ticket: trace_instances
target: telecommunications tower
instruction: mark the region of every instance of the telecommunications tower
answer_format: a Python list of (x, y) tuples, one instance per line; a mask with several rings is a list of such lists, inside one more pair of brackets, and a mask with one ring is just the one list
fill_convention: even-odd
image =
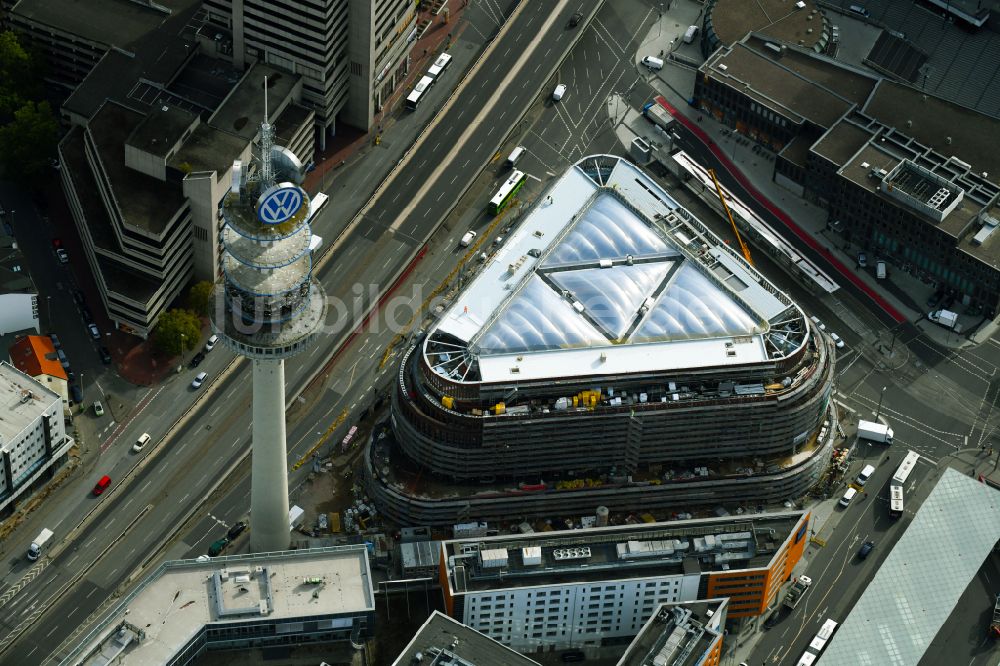
[(212, 326), (229, 347), (252, 361), (252, 477), (250, 527), (252, 552), (287, 550), (290, 544), (285, 417), (284, 359), (296, 354), (315, 339), (326, 316), (326, 299), (321, 286), (313, 279), (311, 249), (318, 238), (311, 233), (309, 197), (301, 187), (305, 170), (290, 149), (274, 144), (274, 131), (265, 114), (259, 148), (246, 165), (238, 159), (233, 165), (231, 187), (220, 208), (225, 223), (221, 232), (223, 276), (216, 286)]

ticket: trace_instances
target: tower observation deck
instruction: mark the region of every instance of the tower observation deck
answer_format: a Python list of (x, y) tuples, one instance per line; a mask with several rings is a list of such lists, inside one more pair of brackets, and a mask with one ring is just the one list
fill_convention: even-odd
[(290, 543), (285, 420), (284, 359), (296, 354), (314, 340), (326, 316), (326, 301), (322, 288), (312, 277), (310, 212), (309, 197), (301, 187), (305, 172), (299, 160), (290, 150), (274, 143), (274, 129), (266, 120), (262, 123), (260, 144), (249, 162), (234, 161), (231, 187), (222, 204), (223, 276), (216, 285), (212, 326), (229, 347), (252, 361), (253, 393), (252, 430), (251, 549), (255, 552), (286, 550)]

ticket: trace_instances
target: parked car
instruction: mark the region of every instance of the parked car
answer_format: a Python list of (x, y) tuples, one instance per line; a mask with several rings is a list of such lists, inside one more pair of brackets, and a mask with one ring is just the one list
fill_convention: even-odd
[(239, 521), (231, 526), (227, 534), (227, 538), (229, 541), (233, 541), (248, 527), (247, 522), (243, 521)]
[(560, 101), (564, 96), (567, 91), (567, 85), (563, 84), (558, 84), (552, 94), (553, 101)]
[(863, 560), (867, 558), (867, 557), (873, 549), (876, 544), (872, 541), (866, 541), (861, 547), (858, 552), (858, 557)]
[(205, 356), (204, 352), (198, 352), (192, 358), (190, 362), (190, 368), (196, 368), (204, 360)]
[(111, 364), (112, 360), (111, 354), (107, 347), (101, 346), (99, 349), (100, 358), (105, 365)]
[(824, 324), (815, 316), (811, 316), (810, 318), (814, 325), (821, 330), (825, 331), (826, 328)]
[(218, 336), (214, 334), (206, 341), (205, 347), (205, 351), (208, 352), (214, 349), (214, 348), (218, 342)]
[(85, 305), (81, 305), (81, 313), (84, 319), (85, 323), (89, 324), (93, 323), (93, 318), (91, 312), (88, 307), (84, 304)]
[(862, 268), (867, 267), (867, 256), (865, 252), (859, 252), (858, 254), (857, 261), (858, 265)]
[(55, 349), (61, 349), (62, 347), (61, 342), (56, 334), (50, 334), (50, 338)]
[(92, 323), (88, 323), (88, 329), (93, 339), (98, 340), (101, 338), (100, 332), (96, 325)]
[(105, 412), (102, 403), (99, 401), (95, 401), (93, 404), (93, 408), (95, 415), (99, 417), (103, 416)]
[(219, 555), (229, 543), (229, 539), (225, 537), (216, 541), (211, 544), (208, 550), (208, 554), (211, 558)]
[(82, 291), (78, 289), (74, 289), (72, 292), (72, 296), (77, 305), (82, 306), (85, 304), (85, 297)]
[(57, 248), (55, 252), (59, 262), (62, 264), (69, 264), (69, 258), (68, 254), (65, 249), (61, 248)]
[(830, 332), (830, 335), (835, 344), (838, 349), (844, 348), (845, 344), (841, 337), (834, 332)]
[(568, 25), (569, 28), (573, 28), (577, 27), (583, 18), (583, 14), (580, 12), (575, 12), (569, 20)]
[(70, 396), (73, 402), (79, 404), (83, 404), (83, 396), (81, 386), (74, 384), (69, 387)]
[(201, 372), (195, 377), (191, 384), (192, 389), (199, 389), (202, 385), (207, 377), (207, 372)]

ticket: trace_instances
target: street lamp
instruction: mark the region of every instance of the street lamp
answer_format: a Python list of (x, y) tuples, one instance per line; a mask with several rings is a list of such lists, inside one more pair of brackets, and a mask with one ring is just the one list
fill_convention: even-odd
[(879, 417), (883, 399), (885, 391), (887, 390), (887, 386), (883, 386), (881, 390), (877, 410), (875, 414), (875, 421), (877, 422)]

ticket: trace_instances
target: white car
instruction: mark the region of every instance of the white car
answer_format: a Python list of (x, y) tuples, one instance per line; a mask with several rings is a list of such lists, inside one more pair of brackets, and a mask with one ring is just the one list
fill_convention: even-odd
[(815, 316), (811, 316), (810, 318), (814, 325), (821, 330), (825, 331), (826, 328), (824, 324)]
[(477, 232), (473, 230), (469, 230), (466, 234), (465, 233), (460, 241), (460, 247), (468, 247), (473, 241), (477, 236)]
[(199, 389), (202, 385), (207, 377), (207, 372), (200, 372), (194, 379), (191, 384), (192, 389)]
[(132, 450), (137, 453), (142, 451), (145, 445), (148, 444), (152, 437), (147, 433), (143, 433), (137, 440), (133, 445)]
[(92, 323), (88, 325), (88, 329), (93, 339), (98, 340), (102, 337), (100, 333), (99, 330), (95, 324)]
[(211, 351), (215, 347), (218, 342), (218, 336), (213, 334), (207, 341), (205, 345), (205, 352)]
[(834, 332), (830, 332), (830, 336), (834, 342), (837, 349), (844, 348), (845, 344), (843, 340)]
[(567, 90), (567, 86), (564, 84), (558, 84), (553, 92), (552, 97), (553, 101), (560, 101), (563, 97)]
[(68, 254), (65, 249), (61, 248), (56, 249), (56, 253), (58, 260), (61, 264), (65, 264), (69, 263), (69, 258)]

